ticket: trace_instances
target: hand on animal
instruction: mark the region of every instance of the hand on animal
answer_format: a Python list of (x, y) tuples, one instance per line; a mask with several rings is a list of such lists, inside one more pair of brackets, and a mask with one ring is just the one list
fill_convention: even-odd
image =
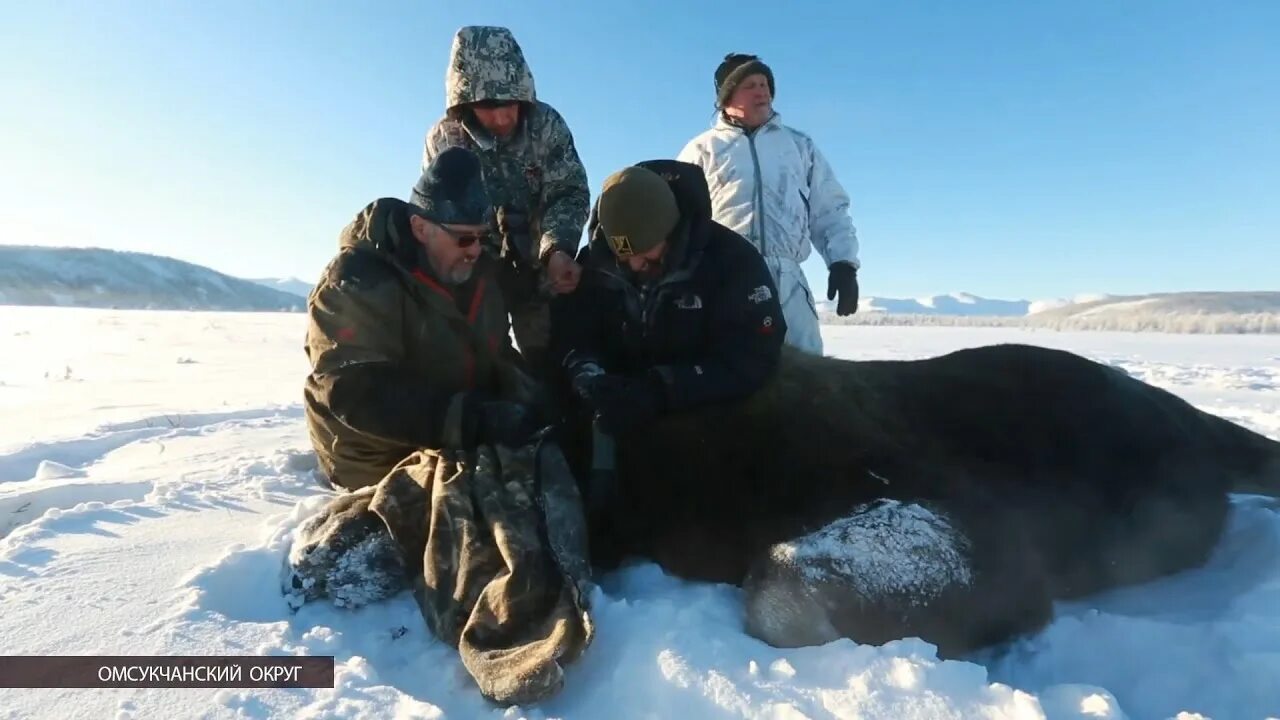
[(578, 397), (589, 404), (591, 395), (594, 391), (596, 380), (606, 374), (603, 368), (593, 360), (579, 360), (571, 365), (569, 369), (571, 388)]
[(582, 273), (582, 268), (573, 258), (563, 251), (557, 250), (551, 254), (547, 260), (547, 275), (552, 293), (558, 295), (570, 293), (576, 289)]
[(664, 390), (659, 379), (648, 375), (632, 378), (607, 373), (590, 378), (585, 385), (585, 402), (595, 410), (602, 429), (615, 437), (629, 432), (644, 424), (653, 420), (661, 413), (664, 403)]
[(855, 313), (858, 307), (859, 289), (857, 278), (857, 268), (850, 263), (841, 261), (832, 264), (829, 269), (829, 275), (827, 295), (827, 300), (834, 300), (839, 295), (836, 311), (838, 316), (847, 316)]

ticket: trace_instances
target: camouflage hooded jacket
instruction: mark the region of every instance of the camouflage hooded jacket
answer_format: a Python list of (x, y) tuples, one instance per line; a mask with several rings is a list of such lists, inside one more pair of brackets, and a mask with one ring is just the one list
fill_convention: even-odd
[(417, 264), (405, 202), (388, 197), (368, 204), (340, 235), (340, 251), (326, 269), (308, 301), (309, 324), (305, 348), (313, 370), (304, 384), (308, 431), (323, 472), (335, 484), (351, 490), (376, 483), (402, 459), (420, 449), (440, 449), (456, 434), (461, 412), (460, 393), (480, 389), (499, 396), (517, 397), (527, 383), (509, 361), (511, 350), (505, 307), (492, 279), (492, 270), (483, 255), (471, 281), (450, 292)]
[[(553, 107), (537, 100), (533, 76), (518, 43), (508, 28), (480, 26), (461, 27), (454, 37), (446, 80), (446, 114), (427, 132), (422, 166), (424, 170), (437, 153), (451, 146), (466, 147), (479, 155), (493, 206), (509, 216), (522, 215), (528, 222), (527, 246), (517, 249), (528, 260), (542, 259), (558, 248), (572, 256), (576, 252), (589, 209), (590, 193), (586, 174), (567, 123)], [(522, 105), (521, 120), (512, 137), (496, 139), (478, 123), (466, 105), (483, 100), (519, 101)]]

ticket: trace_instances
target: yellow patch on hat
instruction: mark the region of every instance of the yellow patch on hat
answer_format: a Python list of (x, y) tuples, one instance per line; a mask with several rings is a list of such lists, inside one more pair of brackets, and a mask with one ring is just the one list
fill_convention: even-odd
[(635, 254), (627, 235), (613, 235), (608, 237), (608, 241), (614, 253), (617, 257), (624, 258), (630, 257)]

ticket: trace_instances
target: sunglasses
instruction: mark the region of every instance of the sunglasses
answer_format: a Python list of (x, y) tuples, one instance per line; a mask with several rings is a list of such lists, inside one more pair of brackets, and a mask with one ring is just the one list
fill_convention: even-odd
[(459, 233), (442, 224), (437, 225), (458, 244), (458, 248), (467, 248), (483, 240), (487, 237), (487, 233)]

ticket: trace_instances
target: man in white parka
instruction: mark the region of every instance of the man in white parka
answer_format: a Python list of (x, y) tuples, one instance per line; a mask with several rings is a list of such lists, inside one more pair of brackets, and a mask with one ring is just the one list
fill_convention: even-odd
[(858, 240), (849, 213), (849, 198), (810, 136), (783, 124), (772, 105), (776, 87), (771, 69), (754, 55), (728, 54), (715, 73), (718, 115), (713, 127), (689, 141), (677, 159), (702, 167), (711, 192), (713, 219), (747, 238), (762, 253), (778, 288), (787, 325), (786, 344), (821, 355), (822, 343), (814, 300), (800, 265), (809, 256), (811, 244), (819, 252), (829, 270), (827, 299), (837, 299), (837, 314), (843, 316), (856, 312), (858, 300)]

